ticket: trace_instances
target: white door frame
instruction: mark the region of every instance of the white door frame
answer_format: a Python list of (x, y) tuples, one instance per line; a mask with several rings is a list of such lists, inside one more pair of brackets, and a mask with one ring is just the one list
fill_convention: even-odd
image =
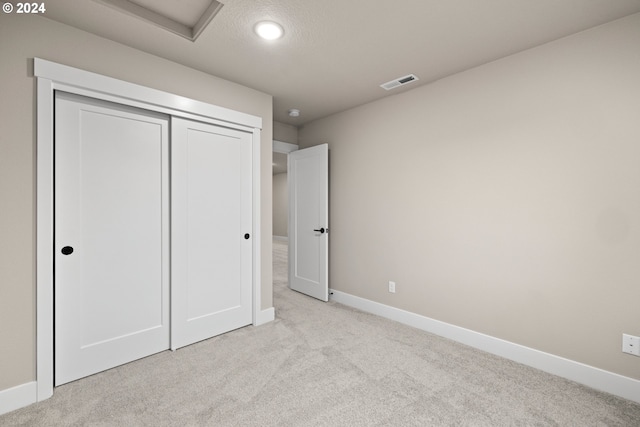
[(298, 145), (280, 141), (276, 140), (273, 140), (273, 147), (272, 151), (276, 153), (280, 153), (287, 154), (291, 152), (296, 151), (300, 148)]
[(261, 295), (260, 188), (260, 138), (262, 126), (262, 118), (154, 89), (40, 59), (34, 57), (34, 75), (37, 79), (37, 121), (36, 240), (36, 400), (40, 401), (53, 396), (53, 349), (54, 341), (53, 316), (54, 302), (53, 285), (54, 203), (53, 171), (54, 149), (54, 91), (58, 90), (190, 119), (246, 131), (252, 133), (253, 156), (252, 160), (253, 178), (253, 289), (253, 325), (263, 323), (260, 308)]

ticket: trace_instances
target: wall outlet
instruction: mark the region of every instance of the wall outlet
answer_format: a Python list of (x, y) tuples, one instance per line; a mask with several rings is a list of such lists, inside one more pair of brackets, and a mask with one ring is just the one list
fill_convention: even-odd
[(631, 354), (636, 356), (640, 356), (640, 337), (630, 335), (626, 334), (623, 334), (622, 347), (622, 351), (625, 353)]
[(391, 293), (395, 293), (396, 291), (396, 283), (392, 281), (389, 281), (388, 286), (388, 291)]

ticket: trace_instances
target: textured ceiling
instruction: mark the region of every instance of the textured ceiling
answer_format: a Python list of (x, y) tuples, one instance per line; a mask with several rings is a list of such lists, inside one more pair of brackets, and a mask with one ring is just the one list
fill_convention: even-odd
[[(194, 43), (95, 1), (83, 0), (47, 0), (47, 17), (159, 56), (273, 95), (274, 99), (274, 120), (297, 125), (418, 86), (528, 48), (640, 11), (640, 0), (283, 0), (222, 0), (224, 6)], [(255, 22), (266, 19), (278, 21), (285, 29), (285, 36), (276, 43), (259, 40), (252, 31)], [(411, 73), (417, 74), (421, 80), (392, 91), (384, 91), (379, 84)], [(298, 119), (288, 118), (287, 110), (297, 107), (303, 112)], [(164, 9), (159, 3), (190, 3), (179, 0), (156, 0), (158, 9)]]

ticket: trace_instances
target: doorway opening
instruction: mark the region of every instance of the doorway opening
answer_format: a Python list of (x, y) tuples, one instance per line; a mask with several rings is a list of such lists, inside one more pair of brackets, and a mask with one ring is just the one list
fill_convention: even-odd
[[(323, 144), (299, 150), (297, 145), (274, 141), (273, 207), (274, 247), (286, 241), (288, 257), (288, 285), (291, 289), (326, 302), (329, 296), (328, 283), (328, 242), (329, 238), (328, 197), (328, 144)], [(287, 167), (284, 169), (284, 155), (287, 155)]]
[(273, 184), (273, 237), (274, 241), (288, 242), (288, 229), (289, 223), (288, 218), (289, 206), (288, 183), (288, 159), (289, 153), (299, 150), (299, 145), (273, 140), (273, 166), (272, 170)]
[(288, 166), (288, 154), (299, 149), (298, 145), (290, 143), (274, 140), (272, 152), (273, 156), (272, 177), (273, 194), (272, 205), (273, 229), (273, 238), (272, 243), (273, 251), (273, 274), (274, 296), (279, 293), (274, 291), (276, 287), (288, 288), (288, 237), (289, 217)]

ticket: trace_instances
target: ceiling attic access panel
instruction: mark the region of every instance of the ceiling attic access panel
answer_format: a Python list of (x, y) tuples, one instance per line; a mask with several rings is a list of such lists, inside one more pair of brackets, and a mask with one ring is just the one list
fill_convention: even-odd
[(147, 22), (188, 39), (194, 42), (222, 8), (223, 4), (215, 0), (182, 0), (178, 2), (170, 0), (94, 0), (119, 11)]

